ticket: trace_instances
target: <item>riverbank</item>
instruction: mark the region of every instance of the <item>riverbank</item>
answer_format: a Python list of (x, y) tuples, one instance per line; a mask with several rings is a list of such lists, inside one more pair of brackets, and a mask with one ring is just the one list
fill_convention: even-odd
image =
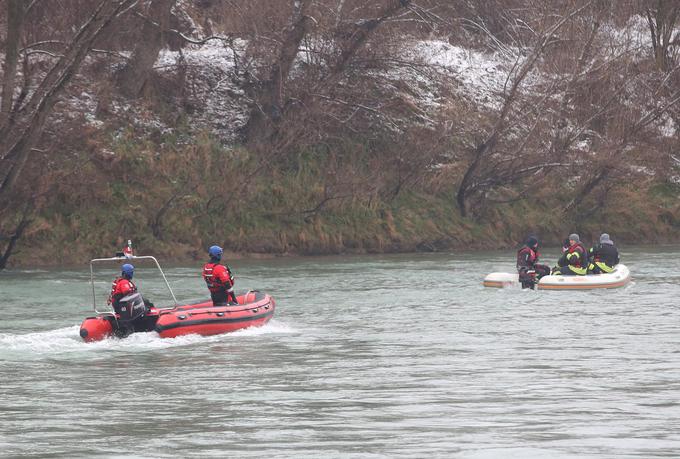
[[(606, 231), (620, 244), (677, 242), (680, 238), (680, 169), (677, 107), (680, 101), (677, 67), (663, 59), (647, 19), (654, 17), (672, 31), (677, 15), (637, 3), (616, 9), (554, 3), (542, 8), (453, 8), (444, 0), (424, 16), (405, 2), (345, 9), (340, 1), (334, 13), (317, 2), (293, 2), (292, 8), (251, 8), (239, 14), (222, 16), (215, 2), (165, 3), (166, 13), (183, 17), (172, 29), (197, 39), (179, 43), (146, 27), (147, 2), (138, 4), (126, 26), (112, 26), (102, 53), (97, 40), (78, 42), (70, 31), (80, 30), (92, 17), (88, 9), (55, 9), (47, 16), (28, 14), (11, 43), (39, 43), (20, 66), (15, 59), (24, 51), (2, 53), (6, 84), (4, 144), (0, 146), (0, 267), (63, 265), (113, 253), (129, 238), (140, 251), (175, 261), (202, 260), (207, 246), (218, 243), (233, 257), (410, 252), (514, 248), (531, 233), (550, 246), (576, 231), (587, 244)], [(295, 33), (286, 32), (300, 21)]]
[[(290, 157), (273, 160), (243, 147), (226, 147), (210, 136), (165, 134), (154, 140), (143, 140), (132, 130), (113, 139), (101, 133), (89, 140), (98, 148), (74, 150), (70, 169), (61, 174), (43, 177), (44, 191), (37, 200), (18, 193), (13, 217), (2, 222), (8, 227), (20, 217), (26, 198), (34, 206), (27, 229), (20, 237), (7, 267), (77, 265), (96, 257), (112, 255), (130, 238), (139, 253), (152, 254), (170, 262), (204, 260), (206, 248), (215, 243), (225, 248), (229, 259), (299, 255), (426, 252), (515, 248), (530, 234), (536, 234), (544, 245), (559, 246), (568, 233), (578, 232), (587, 244), (598, 239), (601, 232), (609, 232), (618, 244), (680, 243), (680, 186), (654, 176), (618, 182), (588, 196), (579, 206), (568, 209), (569, 197), (574, 195), (573, 180), (551, 187), (538, 187), (531, 194), (519, 194), (514, 187), (470, 201), (468, 216), (462, 217), (455, 198), (460, 174), (457, 169), (420, 166), (405, 176), (402, 163), (376, 154), (375, 146), (355, 142), (339, 144), (335, 149), (304, 150)], [(550, 182), (548, 174), (536, 183)]]
[[(240, 206), (229, 203), (221, 212), (207, 213), (197, 203), (173, 206), (165, 213), (160, 238), (154, 232), (153, 201), (144, 200), (144, 190), (138, 190), (130, 203), (106, 202), (97, 207), (92, 203), (79, 209), (76, 201), (55, 200), (40, 219), (40, 224), (22, 239), (9, 267), (43, 267), (61, 265), (80, 265), (92, 258), (113, 255), (130, 239), (138, 253), (155, 255), (169, 264), (204, 260), (206, 248), (215, 243), (224, 247), (227, 259), (378, 253), (397, 253), (509, 249), (516, 248), (528, 234), (536, 234), (545, 246), (558, 247), (567, 234), (577, 231), (586, 244), (597, 240), (601, 232), (609, 232), (618, 245), (680, 243), (680, 215), (669, 194), (660, 193), (659, 187), (651, 186), (642, 192), (634, 187), (622, 187), (611, 194), (608, 206), (599, 210), (596, 216), (583, 219), (554, 211), (561, 201), (548, 196), (532, 203), (525, 201), (486, 209), (475, 219), (462, 219), (450, 200), (451, 190), (441, 190), (436, 194), (426, 194), (424, 190), (403, 192), (389, 203), (375, 196), (371, 199), (339, 199), (312, 213), (304, 211), (312, 202), (308, 185), (303, 179), (299, 183), (277, 181), (249, 192), (247, 202)], [(111, 189), (120, 186), (112, 182)], [(280, 199), (275, 209), (273, 201)], [(287, 193), (280, 192), (285, 186)]]

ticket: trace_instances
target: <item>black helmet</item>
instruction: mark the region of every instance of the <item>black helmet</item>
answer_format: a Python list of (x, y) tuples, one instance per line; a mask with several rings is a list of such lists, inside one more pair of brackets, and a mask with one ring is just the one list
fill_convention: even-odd
[(538, 239), (534, 236), (529, 236), (526, 240), (526, 245), (531, 248), (535, 248), (538, 244)]

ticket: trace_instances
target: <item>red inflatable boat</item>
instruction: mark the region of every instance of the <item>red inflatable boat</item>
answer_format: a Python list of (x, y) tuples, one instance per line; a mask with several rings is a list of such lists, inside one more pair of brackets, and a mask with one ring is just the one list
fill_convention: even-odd
[(230, 332), (249, 327), (261, 326), (268, 322), (274, 314), (275, 302), (270, 296), (260, 292), (251, 292), (238, 297), (239, 305), (215, 307), (210, 302), (197, 305), (180, 307), (170, 311), (163, 311), (156, 322), (155, 330), (162, 338), (169, 338), (188, 334), (211, 335)]
[(165, 309), (151, 308), (131, 325), (123, 324), (113, 313), (106, 313), (84, 319), (80, 329), (80, 336), (88, 342), (101, 340), (111, 336), (126, 336), (133, 332), (155, 331), (163, 338), (170, 338), (189, 334), (210, 335), (226, 333), (250, 327), (263, 326), (274, 316), (275, 302), (271, 296), (257, 291), (252, 291), (238, 297), (238, 305), (223, 306), (213, 307), (211, 301)]
[[(194, 304), (178, 305), (173, 292), (160, 266), (155, 258), (150, 256), (138, 257), (121, 253), (117, 257), (91, 260), (91, 278), (93, 293), (93, 303), (96, 316), (86, 318), (80, 328), (80, 335), (85, 342), (99, 341), (111, 336), (124, 337), (135, 332), (157, 332), (162, 338), (170, 338), (188, 334), (211, 335), (226, 333), (250, 327), (263, 326), (273, 317), (275, 309), (275, 301), (270, 295), (257, 291), (250, 291), (237, 297), (238, 305), (214, 306), (210, 300)], [(93, 262), (122, 261), (132, 259), (149, 259), (154, 261), (162, 276), (175, 302), (175, 306), (168, 308), (157, 308), (145, 301), (140, 293), (135, 293), (119, 300), (128, 304), (127, 310), (131, 312), (129, 317), (122, 317), (112, 311), (98, 311), (96, 305)]]

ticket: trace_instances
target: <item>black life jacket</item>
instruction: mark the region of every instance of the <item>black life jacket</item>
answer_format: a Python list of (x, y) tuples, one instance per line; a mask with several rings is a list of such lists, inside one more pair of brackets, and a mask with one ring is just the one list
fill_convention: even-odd
[(619, 256), (617, 248), (611, 244), (596, 244), (591, 250), (591, 262), (604, 262), (607, 266), (612, 267), (619, 263)]

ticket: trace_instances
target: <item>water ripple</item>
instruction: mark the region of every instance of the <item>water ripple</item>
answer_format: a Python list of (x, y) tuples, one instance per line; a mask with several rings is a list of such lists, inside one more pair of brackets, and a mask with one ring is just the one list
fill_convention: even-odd
[[(482, 288), (481, 281), (487, 272), (513, 269), (513, 253), (407, 255), (241, 260), (232, 264), (241, 287), (262, 289), (277, 298), (277, 317), (265, 327), (212, 337), (189, 336), (165, 340), (152, 333), (86, 344), (78, 337), (78, 324), (91, 310), (86, 271), (8, 272), (0, 277), (3, 316), (0, 331), (0, 457), (280, 457), (313, 458), (456, 457), (470, 459), (503, 458), (634, 458), (677, 457), (680, 444), (680, 341), (677, 298), (680, 293), (678, 252), (637, 249), (623, 252), (636, 280), (621, 290), (589, 292), (553, 292)], [(167, 274), (179, 298), (196, 298), (204, 293), (196, 267), (172, 267)], [(159, 278), (140, 268), (138, 285), (153, 300), (166, 301)], [(103, 297), (110, 285), (104, 279), (95, 286)], [(30, 318), (25, 311), (40, 311)]]

